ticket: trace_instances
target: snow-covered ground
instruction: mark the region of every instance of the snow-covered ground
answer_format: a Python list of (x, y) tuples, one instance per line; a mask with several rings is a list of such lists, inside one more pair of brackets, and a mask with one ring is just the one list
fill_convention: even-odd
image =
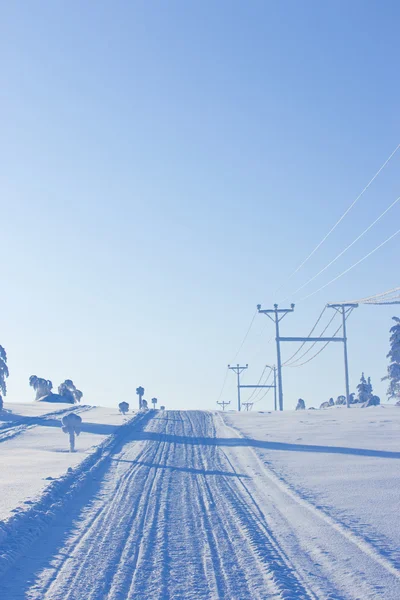
[[(26, 447), (19, 456), (21, 464), (17, 485), (25, 498), (24, 455), (43, 452), (59, 454), (68, 462), (57, 464), (37, 461), (36, 473), (42, 484), (26, 514), (17, 512), (0, 528), (0, 597), (9, 600), (144, 600), (216, 600), (306, 600), (399, 600), (400, 592), (398, 507), (400, 483), (400, 408), (387, 406), (380, 408), (272, 413), (223, 413), (199, 411), (175, 411), (138, 413), (123, 427), (114, 427), (123, 420), (116, 410), (92, 409), (81, 416), (95, 428), (79, 437), (80, 456), (54, 451), (66, 447), (67, 440), (50, 439), (44, 451), (38, 429), (56, 431), (55, 427), (39, 425), (1, 443), (0, 447)], [(48, 464), (59, 473), (72, 465), (72, 471), (57, 479), (43, 482), (43, 466)], [(101, 442), (100, 446), (90, 449), (89, 444)]]
[(239, 429), (244, 436), (254, 441), (254, 446), (264, 465), (302, 498), (320, 510), (332, 516), (339, 522), (369, 541), (378, 551), (387, 556), (400, 568), (400, 524), (399, 511), (400, 489), (400, 407), (388, 405), (364, 409), (337, 407), (319, 411), (305, 411), (277, 413), (228, 413), (227, 422)]
[[(74, 467), (84, 459), (98, 445), (120, 425), (124, 422), (124, 418), (119, 414), (118, 409), (86, 406), (71, 406), (71, 404), (33, 403), (5, 403), (5, 410), (0, 413), (0, 519), (5, 520), (13, 513), (29, 506), (39, 497), (51, 479), (56, 479), (65, 473), (69, 467)], [(61, 417), (69, 411), (79, 413), (83, 420), (82, 431), (76, 442), (76, 453), (69, 453), (69, 437), (61, 431)]]

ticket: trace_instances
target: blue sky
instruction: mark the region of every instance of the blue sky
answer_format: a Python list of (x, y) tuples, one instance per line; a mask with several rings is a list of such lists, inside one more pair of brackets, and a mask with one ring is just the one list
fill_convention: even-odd
[[(400, 195), (400, 150), (337, 229), (299, 273), (275, 296), (274, 291), (312, 250), (400, 142), (398, 61), (400, 46), (397, 28), (400, 11), (398, 2), (172, 2), (13, 2), (1, 8), (0, 52), (2, 57), (0, 168), (3, 266), (1, 343), (8, 351), (10, 372), (8, 401), (34, 398), (27, 379), (32, 374), (52, 379), (55, 385), (71, 377), (90, 403), (113, 405), (123, 400), (136, 404), (135, 387), (143, 385), (149, 398), (155, 395), (170, 408), (214, 408), (225, 375), (259, 301), (266, 307), (282, 300), (321, 269)], [(282, 335), (306, 335), (327, 301), (360, 298), (398, 286), (400, 235), (346, 276), (297, 306), (282, 324)], [(383, 395), (389, 332), (394, 307), (359, 307), (349, 321), (349, 357), (353, 390), (363, 369), (372, 376), (377, 392)], [(285, 405), (292, 408), (300, 396), (313, 405), (343, 392), (342, 348), (337, 343), (303, 368), (284, 370)], [(356, 261), (399, 228), (399, 204), (357, 244), (303, 292), (312, 292)], [(258, 316), (237, 360), (250, 364), (244, 382), (256, 382), (265, 363), (275, 363), (272, 324), (264, 330), (266, 317)], [(235, 401), (234, 374), (229, 374), (221, 397)], [(272, 393), (256, 406), (261, 410), (272, 406)], [(296, 347), (284, 347), (282, 356), (288, 357)]]

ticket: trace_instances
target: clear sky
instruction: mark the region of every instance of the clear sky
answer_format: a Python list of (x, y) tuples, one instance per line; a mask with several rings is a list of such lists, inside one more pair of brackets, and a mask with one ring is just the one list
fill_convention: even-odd
[[(84, 393), (83, 402), (112, 405), (123, 400), (136, 404), (135, 387), (144, 385), (148, 399), (155, 396), (169, 408), (215, 408), (228, 363), (232, 361), (258, 303), (267, 307), (288, 297), (284, 305), (314, 291), (378, 245), (400, 226), (400, 203), (327, 271), (296, 296), (290, 294), (319, 271), (400, 195), (400, 150), (324, 245), (278, 294), (273, 293), (318, 243), (400, 142), (398, 1), (358, 1), (169, 1), (21, 2), (2, 3), (0, 18), (0, 49), (2, 78), (0, 155), (2, 270), (0, 342), (9, 355), (8, 401), (26, 401), (34, 398), (27, 381), (31, 374), (51, 379), (55, 385), (70, 377)], [(307, 335), (326, 302), (366, 297), (399, 285), (400, 235), (347, 275), (302, 303), (282, 323), (282, 335)], [(371, 375), (377, 392), (384, 395), (390, 319), (399, 307), (359, 307), (348, 322), (351, 381), (353, 390), (362, 370)], [(293, 408), (299, 395), (312, 405), (344, 392), (342, 346), (333, 345), (303, 368), (284, 370), (285, 406)], [(257, 382), (264, 363), (275, 363), (272, 322), (259, 315), (236, 361), (250, 364), (244, 383)], [(229, 372), (222, 398), (235, 400), (235, 376)], [(271, 393), (256, 406), (262, 411), (272, 406)], [(284, 346), (283, 358), (290, 356), (296, 346)]]

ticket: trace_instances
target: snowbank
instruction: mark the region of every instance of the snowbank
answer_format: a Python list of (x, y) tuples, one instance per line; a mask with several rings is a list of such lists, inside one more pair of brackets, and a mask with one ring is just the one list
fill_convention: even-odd
[(114, 433), (106, 437), (85, 459), (74, 466), (69, 468), (67, 472), (57, 479), (48, 483), (40, 497), (26, 510), (18, 511), (6, 521), (0, 521), (0, 578), (15, 561), (16, 561), (23, 551), (27, 547), (64, 511), (69, 502), (73, 500), (86, 483), (92, 479), (105, 464), (109, 456), (131, 431), (133, 427), (149, 417), (152, 411), (147, 413), (138, 413), (130, 420), (123, 425), (114, 428)]
[(383, 555), (388, 556), (396, 566), (400, 567), (400, 520), (398, 516), (398, 497), (400, 486), (400, 409), (390, 404), (367, 409), (338, 407), (323, 411), (289, 411), (282, 413), (225, 413), (224, 420), (247, 438), (263, 462), (283, 483), (345, 527), (357, 531)]

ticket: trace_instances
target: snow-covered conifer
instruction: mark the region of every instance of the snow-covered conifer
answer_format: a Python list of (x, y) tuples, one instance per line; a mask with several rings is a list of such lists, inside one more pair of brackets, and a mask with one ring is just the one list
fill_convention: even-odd
[(6, 379), (9, 375), (9, 371), (7, 365), (7, 356), (6, 352), (0, 344), (0, 410), (4, 409), (3, 408), (3, 396), (5, 396), (7, 392), (6, 385)]
[(400, 400), (400, 317), (392, 317), (395, 323), (390, 330), (391, 335), (390, 340), (390, 350), (387, 356), (390, 360), (390, 363), (388, 367), (388, 374), (384, 379), (389, 379), (389, 386), (387, 392), (388, 397)]

